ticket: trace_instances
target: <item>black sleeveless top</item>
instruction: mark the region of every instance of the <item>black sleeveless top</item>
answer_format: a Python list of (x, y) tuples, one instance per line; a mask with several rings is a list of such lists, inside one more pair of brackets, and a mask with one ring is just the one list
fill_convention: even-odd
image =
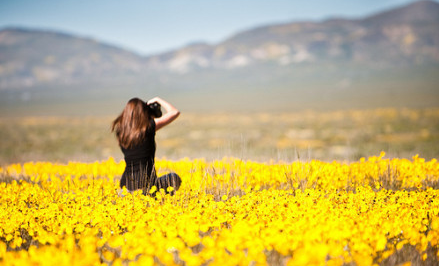
[(154, 161), (156, 148), (155, 137), (155, 129), (156, 127), (154, 119), (150, 119), (150, 125), (146, 131), (144, 140), (137, 145), (128, 149), (121, 147), (126, 164), (125, 170), (120, 181), (120, 187), (126, 186), (129, 191), (140, 189), (149, 189), (154, 183), (157, 177), (156, 176)]

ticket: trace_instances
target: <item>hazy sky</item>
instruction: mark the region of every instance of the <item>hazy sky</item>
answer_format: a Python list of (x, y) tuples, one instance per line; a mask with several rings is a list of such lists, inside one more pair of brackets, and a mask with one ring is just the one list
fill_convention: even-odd
[(321, 20), (333, 17), (345, 17), (350, 18), (367, 16), (376, 12), (413, 2), (413, 0), (260, 0), (119, 0), (0, 0), (0, 28), (15, 26), (55, 30), (92, 38), (115, 45), (146, 55), (180, 47), (189, 43), (203, 41), (210, 43), (217, 43), (240, 31), (265, 24), (287, 22), (303, 20)]

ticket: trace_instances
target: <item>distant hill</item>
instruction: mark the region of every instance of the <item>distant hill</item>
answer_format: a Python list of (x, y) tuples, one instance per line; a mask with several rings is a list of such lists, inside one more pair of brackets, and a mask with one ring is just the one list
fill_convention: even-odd
[[(149, 94), (171, 94), (187, 102), (197, 96), (197, 104), (188, 102), (188, 106), (203, 106), (207, 109), (220, 106), (220, 101), (228, 101), (228, 108), (236, 107), (247, 101), (247, 107), (254, 106), (254, 102), (264, 102), (275, 101), (269, 109), (311, 106), (322, 106), (331, 102), (340, 106), (349, 103), (354, 107), (373, 103), (378, 106), (385, 105), (401, 95), (400, 104), (433, 105), (438, 101), (437, 76), (439, 68), (439, 4), (433, 1), (419, 1), (411, 4), (362, 18), (354, 19), (339, 18), (316, 22), (309, 21), (267, 25), (240, 32), (217, 44), (196, 43), (169, 52), (146, 57), (88, 38), (45, 30), (14, 28), (6, 28), (0, 31), (0, 91), (3, 95), (0, 100), (1, 108), (9, 108), (14, 101), (28, 102), (30, 98), (41, 104), (68, 97), (84, 103), (85, 99), (116, 98), (137, 94), (147, 88)], [(234, 103), (230, 95), (238, 95)], [(370, 92), (366, 98), (366, 91)]]
[(145, 68), (145, 59), (131, 52), (109, 45), (101, 43), (91, 39), (78, 37), (61, 33), (47, 31), (13, 28), (8, 28), (0, 31), (0, 88), (28, 87), (42, 83), (55, 82), (67, 84), (83, 80), (108, 78), (114, 76), (122, 76), (142, 73)]
[(151, 57), (148, 61), (150, 67), (183, 72), (201, 68), (234, 68), (263, 63), (268, 61), (281, 65), (286, 65), (326, 61), (356, 63), (373, 67), (380, 66), (406, 66), (439, 62), (439, 4), (432, 1), (420, 1), (409, 5), (374, 15), (366, 18), (353, 20), (343, 19), (332, 19), (320, 22), (296, 22), (277, 25), (268, 25), (239, 33), (216, 45), (198, 44), (164, 54)]

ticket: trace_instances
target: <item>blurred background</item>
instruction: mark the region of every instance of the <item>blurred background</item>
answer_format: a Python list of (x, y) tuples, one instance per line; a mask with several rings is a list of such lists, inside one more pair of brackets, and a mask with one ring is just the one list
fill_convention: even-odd
[(180, 118), (157, 134), (157, 156), (171, 159), (192, 158), (220, 159), (226, 156), (263, 161), (338, 160), (351, 161), (385, 152), (388, 157), (410, 158), (417, 154), (427, 159), (439, 158), (439, 1), (384, 0), (298, 1), (276, 0), (200, 1), (108, 1), (0, 0), (0, 165), (18, 162), (44, 160), (61, 162), (105, 160), (110, 156), (120, 160), (122, 155), (110, 130), (111, 121), (119, 114), (130, 97), (139, 97), (145, 100), (160, 95), (182, 111)]

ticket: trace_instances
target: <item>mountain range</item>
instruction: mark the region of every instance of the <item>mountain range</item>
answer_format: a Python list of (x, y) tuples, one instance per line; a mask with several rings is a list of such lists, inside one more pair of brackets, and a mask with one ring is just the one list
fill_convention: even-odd
[[(265, 91), (278, 92), (295, 91), (296, 95), (312, 98), (315, 93), (321, 92), (327, 96), (336, 90), (346, 92), (347, 88), (357, 87), (363, 91), (374, 82), (378, 91), (389, 90), (383, 94), (392, 94), (397, 86), (389, 77), (405, 83), (404, 78), (420, 80), (407, 89), (408, 95), (416, 90), (434, 97), (429, 99), (432, 104), (437, 100), (436, 77), (439, 64), (439, 3), (432, 1), (418, 1), (408, 5), (385, 11), (364, 18), (352, 19), (337, 18), (320, 21), (308, 21), (266, 25), (240, 32), (217, 44), (196, 43), (164, 53), (148, 56), (143, 56), (93, 39), (45, 30), (18, 28), (5, 28), (0, 31), (0, 93), (8, 93), (8, 99), (15, 99), (14, 93), (28, 91), (34, 92), (40, 88), (51, 88), (55, 91), (77, 88), (111, 92), (116, 96), (123, 95), (117, 88), (130, 86), (134, 88), (155, 87), (150, 93), (165, 92), (190, 98), (190, 94), (199, 95), (208, 91), (220, 93), (240, 91), (243, 95), (250, 93), (262, 95), (257, 100), (266, 99)], [(311, 88), (300, 91), (303, 86)], [(330, 101), (330, 97), (321, 100)], [(407, 73), (414, 76), (408, 78)], [(356, 96), (362, 98), (361, 93)]]
[(234, 68), (263, 63), (270, 61), (280, 65), (298, 64), (307, 62), (332, 61), (344, 61), (368, 65), (382, 64), (386, 66), (422, 64), (439, 61), (439, 4), (432, 1), (421, 1), (403, 7), (381, 13), (362, 19), (353, 20), (343, 19), (333, 19), (320, 22), (298, 22), (260, 27), (239, 33), (216, 45), (196, 44), (178, 50), (148, 58), (148, 66), (154, 69), (158, 69), (183, 72), (201, 68)]

